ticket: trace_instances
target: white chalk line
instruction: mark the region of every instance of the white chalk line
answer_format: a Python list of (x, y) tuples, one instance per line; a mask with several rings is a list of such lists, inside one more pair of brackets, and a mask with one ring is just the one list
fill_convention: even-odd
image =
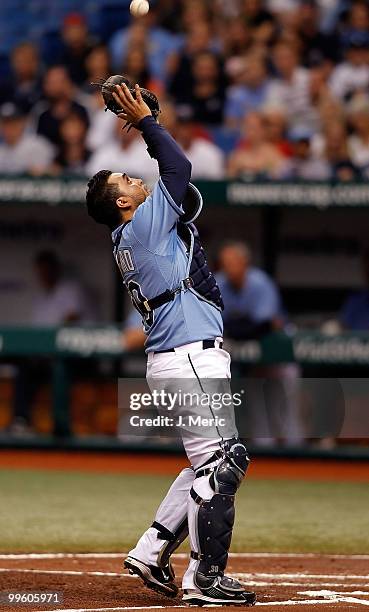
[(259, 572), (253, 573), (237, 572), (232, 573), (236, 578), (245, 579), (252, 579), (253, 577), (266, 578), (272, 577), (275, 579), (300, 579), (304, 578), (321, 579), (344, 580), (348, 579), (351, 580), (369, 580), (369, 575), (337, 574), (313, 574), (301, 572), (297, 573), (269, 573)]
[[(309, 559), (320, 558), (350, 560), (369, 560), (369, 554), (331, 554), (327, 553), (323, 554), (315, 553), (283, 553), (261, 552), (243, 552), (235, 553), (230, 552), (229, 557), (234, 559), (243, 558), (289, 558), (294, 559), (305, 558)], [(110, 553), (106, 552), (104, 553), (0, 553), (0, 559), (4, 560), (9, 559), (64, 559), (73, 558), (78, 559), (93, 558), (110, 559), (123, 558), (128, 554), (124, 552), (120, 553)], [(186, 559), (190, 556), (186, 553), (177, 553), (171, 556), (177, 559)]]
[[(90, 571), (66, 570), (52, 570), (40, 569), (18, 568), (0, 568), (0, 573), (21, 573), (47, 575), (95, 576), (102, 577), (117, 577), (125, 579), (131, 579), (138, 580), (137, 576), (112, 572)], [(282, 581), (278, 580), (277, 586), (292, 587), (343, 587), (347, 586), (347, 582), (331, 583), (333, 582), (310, 582)], [(245, 574), (233, 573), (228, 573), (230, 577), (237, 579), (251, 587), (267, 587), (273, 584), (273, 580), (277, 580), (276, 575), (270, 574), (271, 581), (256, 580), (253, 578), (245, 578)], [(356, 583), (350, 586), (365, 588), (369, 588), (369, 583)], [(365, 594), (369, 596), (369, 591), (365, 592), (360, 593)], [(259, 574), (253, 574), (256, 578)]]

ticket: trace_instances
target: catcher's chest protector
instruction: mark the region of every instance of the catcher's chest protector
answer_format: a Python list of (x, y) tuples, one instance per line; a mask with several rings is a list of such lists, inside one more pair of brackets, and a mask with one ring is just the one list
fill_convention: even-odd
[(186, 225), (178, 221), (178, 236), (187, 244), (191, 244), (190, 255), (191, 259), (189, 271), (189, 276), (192, 282), (191, 290), (200, 298), (214, 305), (219, 309), (223, 310), (224, 306), (220, 290), (217, 284), (214, 276), (210, 270), (207, 262), (205, 253), (200, 240), (199, 234), (194, 224), (190, 224)]

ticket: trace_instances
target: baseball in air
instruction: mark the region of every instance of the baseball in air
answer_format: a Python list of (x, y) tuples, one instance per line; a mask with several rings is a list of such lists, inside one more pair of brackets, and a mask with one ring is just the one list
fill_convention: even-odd
[(147, 14), (150, 8), (149, 3), (147, 0), (132, 0), (132, 1), (130, 5), (130, 12), (134, 17), (138, 17), (143, 16)]

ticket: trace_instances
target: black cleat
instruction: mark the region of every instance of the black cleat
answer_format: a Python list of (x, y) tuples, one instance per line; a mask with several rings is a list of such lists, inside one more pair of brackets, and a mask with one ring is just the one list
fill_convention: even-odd
[(255, 605), (257, 599), (255, 593), (246, 591), (239, 582), (226, 576), (217, 576), (209, 586), (196, 590), (185, 590), (183, 597), (183, 601), (186, 605), (199, 607), (208, 606), (214, 607), (217, 606), (245, 606), (250, 607)]
[(133, 557), (129, 556), (124, 560), (124, 567), (128, 570), (130, 574), (135, 575), (141, 578), (146, 586), (156, 592), (164, 595), (173, 599), (178, 594), (179, 590), (174, 581), (175, 576), (170, 562), (163, 568), (156, 566), (146, 564)]

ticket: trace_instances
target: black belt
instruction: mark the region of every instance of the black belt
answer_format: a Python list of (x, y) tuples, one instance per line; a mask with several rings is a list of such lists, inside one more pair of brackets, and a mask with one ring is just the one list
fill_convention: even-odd
[[(215, 348), (216, 346), (216, 341), (214, 340), (203, 340), (202, 343), (202, 349), (205, 350), (211, 348)], [(155, 351), (154, 355), (155, 354), (160, 354), (164, 353), (175, 352), (175, 351), (174, 347), (170, 349), (159, 351)], [(223, 348), (223, 342), (219, 342), (218, 344), (219, 348)]]

